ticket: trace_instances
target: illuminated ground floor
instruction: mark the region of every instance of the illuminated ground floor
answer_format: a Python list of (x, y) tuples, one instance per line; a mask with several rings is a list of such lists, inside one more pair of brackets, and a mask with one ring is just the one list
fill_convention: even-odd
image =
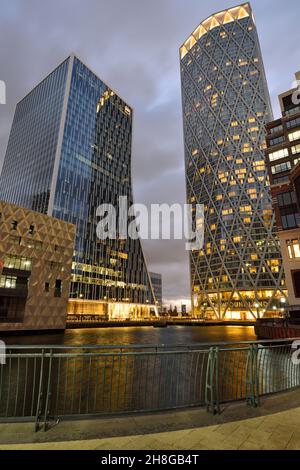
[(72, 318), (82, 319), (90, 321), (107, 320), (133, 320), (158, 317), (158, 311), (156, 305), (144, 304), (138, 304), (121, 302), (97, 301), (70, 299), (68, 303), (68, 320), (72, 322)]
[(226, 291), (203, 293), (194, 291), (192, 295), (192, 305), (193, 315), (200, 318), (207, 319), (234, 320), (252, 320), (256, 318), (280, 316), (282, 314), (287, 303), (287, 290), (280, 290), (262, 289), (255, 291), (248, 290), (240, 291)]

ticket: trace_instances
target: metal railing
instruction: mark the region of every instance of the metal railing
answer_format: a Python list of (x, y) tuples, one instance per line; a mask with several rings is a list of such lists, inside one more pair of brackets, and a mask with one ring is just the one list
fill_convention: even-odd
[(292, 339), (288, 340), (256, 342), (183, 345), (169, 346), (164, 345), (104, 346), (8, 346), (5, 365), (0, 365), (0, 421), (23, 420), (33, 420), (36, 424), (36, 430), (42, 422), (45, 430), (48, 422), (64, 417), (90, 416), (154, 411), (188, 407), (205, 406), (214, 413), (219, 412), (220, 404), (236, 400), (244, 400), (253, 406), (259, 406), (259, 396), (290, 390), (300, 386), (300, 367), (292, 359)]

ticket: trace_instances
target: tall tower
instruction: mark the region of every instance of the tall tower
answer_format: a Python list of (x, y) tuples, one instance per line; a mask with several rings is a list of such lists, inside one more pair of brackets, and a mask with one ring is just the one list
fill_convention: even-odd
[(0, 199), (53, 216), (59, 219), (76, 224), (76, 238), (72, 269), (72, 278), (69, 307), (69, 313), (96, 314), (122, 318), (150, 315), (150, 306), (156, 304), (140, 241), (118, 237), (114, 240), (99, 240), (96, 235), (97, 217), (96, 212), (99, 205), (109, 203), (117, 207), (119, 196), (128, 196), (128, 207), (133, 203), (131, 180), (132, 109), (75, 56), (71, 55), (17, 104), (0, 182)]
[(187, 196), (189, 204), (205, 204), (205, 242), (203, 251), (193, 251), (190, 256), (192, 299), (195, 313), (200, 316), (230, 319), (239, 318), (246, 319), (276, 313), (280, 306), (280, 298), (285, 297), (282, 261), (275, 228), (264, 151), (266, 146), (265, 137), (265, 124), (272, 119), (272, 113), (262, 57), (255, 23), (250, 4), (246, 3), (215, 14), (201, 23), (180, 48)]

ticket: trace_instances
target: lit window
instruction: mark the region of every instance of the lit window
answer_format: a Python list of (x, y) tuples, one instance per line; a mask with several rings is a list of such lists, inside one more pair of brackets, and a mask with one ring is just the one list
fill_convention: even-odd
[(294, 240), (293, 245), (293, 246), (295, 258), (300, 258), (300, 248), (299, 241), (297, 241), (295, 242)]
[(289, 256), (290, 259), (297, 258), (299, 259), (300, 257), (300, 245), (299, 240), (295, 239), (296, 240), (289, 240), (285, 243), (287, 243), (287, 245)]
[(288, 135), (290, 142), (292, 142), (296, 140), (299, 140), (300, 138), (300, 130), (293, 132)]
[(291, 170), (291, 164), (290, 162), (287, 162), (271, 167), (271, 170), (272, 174), (275, 174)]
[(280, 150), (269, 154), (269, 160), (272, 161), (273, 161), (284, 158), (289, 156), (289, 153), (287, 148), (285, 148)]
[(292, 147), (292, 154), (294, 155), (298, 153), (300, 153), (300, 144), (297, 145)]
[(244, 143), (242, 148), (242, 152), (244, 153), (248, 153), (252, 151), (253, 150), (250, 144), (248, 143)]

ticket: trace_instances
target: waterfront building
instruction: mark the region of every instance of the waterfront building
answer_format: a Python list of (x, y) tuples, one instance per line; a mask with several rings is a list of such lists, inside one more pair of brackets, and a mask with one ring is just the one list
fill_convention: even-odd
[[(274, 210), (278, 229), (278, 235), (280, 242), (288, 292), (288, 300), (291, 307), (300, 309), (300, 191), (300, 104), (298, 98), (298, 89), (291, 89), (279, 95), (279, 100), (282, 114), (280, 118), (267, 124), (267, 144), (266, 157), (269, 173)], [(300, 71), (296, 75), (296, 80), (300, 81)]]
[(150, 272), (149, 274), (150, 276), (153, 289), (156, 301), (157, 308), (159, 313), (162, 313), (162, 302), (163, 304), (162, 295), (162, 275), (158, 273)]
[(194, 315), (205, 318), (234, 319), (253, 319), (258, 316), (271, 315), (280, 311), (280, 299), (285, 296), (285, 282), (279, 244), (276, 231), (264, 151), (266, 146), (265, 124), (272, 119), (272, 113), (264, 68), (254, 16), (249, 2), (212, 15), (199, 25), (180, 48), (180, 57), (186, 170), (187, 202), (191, 204), (203, 204), (205, 209), (205, 234), (203, 250), (193, 250), (190, 255), (191, 295)]
[(0, 331), (49, 330), (63, 330), (66, 325), (66, 315), (69, 296), (71, 269), (76, 227), (72, 224), (15, 205), (0, 201)]
[[(70, 56), (43, 80), (17, 104), (0, 181), (0, 198), (13, 203), (74, 224), (77, 228), (72, 267), (70, 298), (68, 309), (69, 315), (86, 314), (119, 319), (146, 317), (156, 313), (155, 301), (140, 241), (126, 238), (117, 231), (115, 239), (102, 240), (97, 237), (96, 228), (99, 219), (96, 214), (98, 206), (105, 203), (114, 205), (119, 217), (118, 206), (119, 196), (127, 197), (128, 207), (133, 203), (131, 177), (131, 154), (133, 109), (74, 55)], [(127, 228), (131, 220), (127, 216), (123, 224)]]

